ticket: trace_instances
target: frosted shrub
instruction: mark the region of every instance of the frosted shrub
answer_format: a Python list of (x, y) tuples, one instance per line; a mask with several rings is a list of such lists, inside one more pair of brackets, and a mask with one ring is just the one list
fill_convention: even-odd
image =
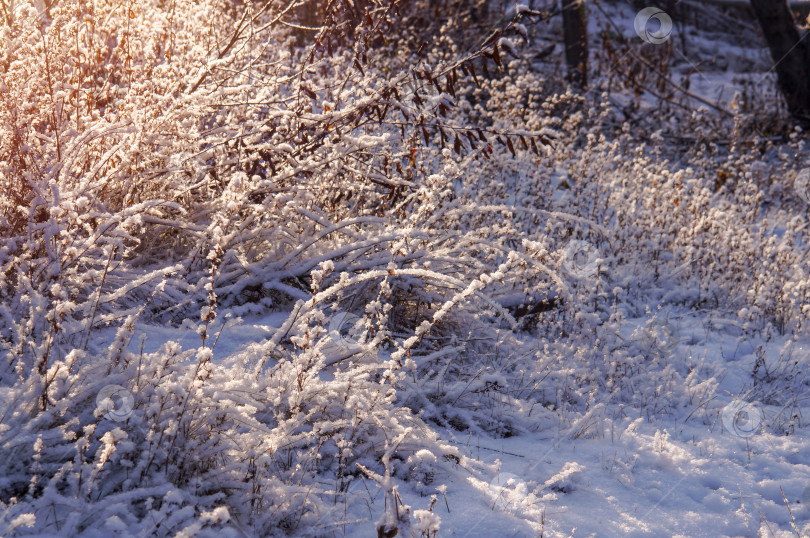
[[(57, 3), (40, 12), (30, 3), (18, 3), (0, 35), (0, 408), (0, 527), (5, 535), (129, 533), (135, 535), (338, 534), (358, 480), (376, 484), (386, 501), (377, 532), (436, 536), (443, 523), (434, 502), (448, 475), (477, 472), (439, 432), (465, 432), (506, 437), (544, 428), (570, 438), (602, 436), (601, 425), (623, 406), (648, 419), (708, 406), (717, 384), (699, 357), (686, 356), (666, 322), (708, 307), (739, 318), (742, 335), (802, 334), (809, 316), (807, 226), (767, 206), (773, 196), (794, 203), (765, 176), (794, 171), (799, 163), (792, 155), (774, 155), (772, 164), (752, 170), (752, 159), (737, 148), (724, 156), (724, 181), (716, 175), (717, 153), (689, 152), (685, 167), (660, 150), (660, 132), (648, 141), (618, 119), (605, 96), (577, 96), (562, 89), (552, 74), (529, 69), (518, 44), (537, 14), (526, 10), (480, 36), (449, 15), (418, 26), (435, 3), (335, 2), (317, 8), (321, 28), (308, 32), (293, 7), (278, 3), (136, 2)], [(789, 347), (752, 371), (752, 392), (776, 402), (780, 387), (802, 388), (801, 363)], [(216, 344), (241, 316), (284, 311), (287, 319), (266, 338), (226, 356)], [(178, 326), (196, 331), (200, 341), (184, 347), (172, 340), (151, 353), (131, 340), (138, 324)], [(433, 499), (418, 508), (402, 502), (403, 487)], [(774, 424), (787, 432), (798, 422), (787, 410)], [(645, 320), (630, 331), (628, 318)]]
[[(491, 325), (462, 312), (473, 304), (487, 305), (496, 324), (515, 325), (514, 319), (490, 296), (494, 283), (543, 288), (552, 272), (523, 247), (484, 229), (465, 229), (479, 209), (454, 199), (452, 179), (458, 172), (449, 153), (480, 151), (485, 138), (471, 139), (473, 130), (442, 124), (469, 64), (487, 55), (500, 63), (498, 36), (467, 57), (430, 53), (416, 79), (383, 49), (373, 53), (367, 45), (393, 23), (394, 4), (364, 4), (365, 18), (340, 6), (324, 15), (327, 23), (307, 50), (292, 49), (277, 6), (246, 4), (236, 11), (217, 3), (57, 4), (39, 13), (31, 4), (19, 4), (3, 33), (0, 109), (2, 124), (0, 294), (2, 298), (0, 436), (4, 454), (0, 519), (14, 533), (35, 527), (62, 534), (126, 530), (134, 535), (218, 534), (234, 528), (320, 533), (337, 518), (328, 501), (344, 494), (358, 473), (409, 480), (416, 471), (427, 486), (433, 465), (451, 466), (460, 460), (453, 447), (442, 444), (401, 401), (420, 390), (406, 381), (438, 356), (424, 343), (430, 335), (449, 337), (462, 324)], [(230, 314), (250, 311), (252, 304), (293, 310), (287, 322), (267, 341), (228, 358), (217, 357), (216, 341)], [(171, 341), (154, 353), (134, 352), (130, 340), (137, 322), (181, 323), (197, 329), (201, 345), (186, 349)], [(325, 331), (332, 315), (348, 308), (364, 328), (352, 347), (334, 346), (335, 333)], [(129, 391), (126, 413), (110, 414), (111, 394)], [(417, 512), (422, 530), (435, 533), (440, 519), (429, 511)], [(94, 332), (107, 326), (118, 327), (110, 346), (99, 346)], [(517, 135), (499, 132), (500, 145), (512, 147)], [(403, 70), (401, 76), (389, 77), (384, 64)]]

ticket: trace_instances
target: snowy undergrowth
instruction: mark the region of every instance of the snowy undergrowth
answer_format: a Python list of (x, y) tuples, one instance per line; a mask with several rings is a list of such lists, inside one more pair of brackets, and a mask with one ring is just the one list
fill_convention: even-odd
[[(4, 534), (259, 535), (369, 535), (436, 535), (465, 483), (496, 495), (492, 507), (513, 509), (488, 487), (495, 466), (472, 456), (460, 439), (548, 435), (554, 446), (592, 441), (625, 430), (626, 452), (666, 452), (666, 433), (637, 434), (638, 422), (679, 421), (686, 428), (717, 427), (731, 395), (766, 406), (762, 429), (770, 435), (800, 434), (807, 395), (808, 207), (790, 187), (805, 152), (801, 135), (758, 156), (741, 148), (688, 153), (683, 163), (664, 153), (660, 132), (647, 143), (620, 121), (606, 99), (577, 97), (516, 53), (530, 13), (470, 52), (451, 37), (452, 20), (423, 47), (380, 37), (392, 27), (421, 15), (395, 3), (363, 3), (362, 14), (334, 3), (313, 46), (302, 50), (279, 20), (284, 7), (255, 4), (133, 2), (127, 6), (78, 3), (38, 12), (31, 4), (17, 5), (13, 23), (2, 28), (0, 107), (2, 122), (0, 217), (0, 346), (0, 526)], [(555, 461), (514, 498), (533, 533), (546, 528), (544, 506), (571, 492), (582, 476), (578, 462)], [(240, 324), (269, 312), (275, 321), (239, 345)], [(716, 336), (736, 341), (732, 356), (700, 348)], [(632, 455), (602, 463), (630, 481)], [(353, 507), (361, 486), (372, 499), (365, 514)], [(696, 447), (677, 449), (663, 465), (677, 465)], [(148, 339), (167, 332), (168, 341), (155, 347)], [(132, 338), (145, 329), (147, 341)]]

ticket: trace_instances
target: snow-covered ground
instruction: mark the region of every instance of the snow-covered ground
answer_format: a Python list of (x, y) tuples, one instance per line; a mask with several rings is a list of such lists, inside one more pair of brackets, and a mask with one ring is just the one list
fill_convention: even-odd
[[(686, 537), (755, 536), (767, 529), (767, 536), (795, 536), (797, 528), (810, 534), (810, 443), (804, 423), (810, 392), (799, 396), (802, 416), (793, 421), (792, 435), (775, 435), (764, 430), (762, 425), (787, 411), (746, 397), (759, 345), (769, 357), (777, 357), (787, 340), (764, 342), (741, 337), (733, 320), (716, 319), (711, 311), (669, 318), (658, 325), (664, 337), (644, 339), (649, 319), (629, 319), (623, 332), (626, 338), (642, 338), (642, 345), (661, 346), (681, 360), (699, 359), (718, 383), (717, 391), (674, 417), (650, 419), (621, 407), (601, 407), (566, 428), (543, 430), (500, 439), (439, 428), (440, 438), (464, 454), (451, 473), (441, 467), (426, 486), (438, 496), (433, 510), (441, 517), (439, 536), (479, 537), (578, 536), (682, 536)], [(382, 518), (385, 496), (373, 482), (363, 477), (355, 480), (331, 511), (320, 516), (326, 528), (344, 536), (369, 537), (374, 522)], [(229, 357), (269, 337), (285, 320), (287, 313), (245, 316), (238, 324), (223, 330), (214, 349), (215, 357)], [(172, 340), (191, 347), (200, 336), (192, 329), (159, 327), (137, 324), (130, 351), (152, 352)], [(413, 510), (427, 509), (431, 497), (400, 487), (401, 500)], [(810, 341), (792, 343), (796, 357), (810, 355)], [(705, 406), (711, 401), (723, 407), (721, 412), (709, 412)], [(111, 336), (100, 333), (99, 343)]]

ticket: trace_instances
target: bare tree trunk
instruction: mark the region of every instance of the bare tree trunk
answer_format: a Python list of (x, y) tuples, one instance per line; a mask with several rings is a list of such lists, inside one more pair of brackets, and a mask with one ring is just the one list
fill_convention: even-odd
[(810, 65), (808, 53), (808, 45), (799, 34), (786, 0), (751, 0), (751, 5), (760, 24), (774, 63), (780, 89), (784, 96), (790, 113), (795, 117), (805, 122), (810, 121), (810, 82), (808, 78)]
[(584, 0), (561, 0), (562, 6), (563, 26), (566, 62), (568, 71), (568, 81), (581, 89), (585, 89), (587, 85), (587, 71), (588, 57), (587, 34), (585, 4)]
[[(319, 24), (318, 4), (316, 0), (307, 0), (297, 8), (297, 23), (303, 27), (308, 28), (316, 28)], [(315, 33), (314, 31), (298, 27), (295, 31), (296, 41), (299, 46), (305, 46), (310, 44)]]

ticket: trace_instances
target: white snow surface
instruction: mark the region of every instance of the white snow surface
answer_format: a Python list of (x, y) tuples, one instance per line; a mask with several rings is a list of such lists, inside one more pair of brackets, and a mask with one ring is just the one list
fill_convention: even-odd
[[(439, 428), (440, 438), (459, 449), (463, 457), (452, 471), (438, 470), (427, 490), (438, 496), (433, 510), (441, 519), (440, 536), (478, 537), (581, 536), (682, 536), (686, 537), (755, 536), (758, 529), (767, 528), (769, 536), (795, 536), (794, 525), (806, 535), (810, 532), (810, 442), (805, 428), (797, 428), (794, 435), (774, 435), (757, 423), (753, 431), (739, 433), (723, 414), (695, 404), (665, 418), (648, 419), (619, 406), (601, 409), (569, 428), (538, 431), (501, 439)], [(675, 349), (679, 359), (701, 358), (719, 383), (711, 408), (731, 409), (747, 382), (755, 359), (753, 351), (760, 344), (775, 354), (784, 342), (753, 342), (737, 335), (733, 324), (717, 318), (709, 311), (668, 320), (668, 327), (677, 334)], [(386, 504), (383, 493), (371, 480), (363, 478), (353, 481), (347, 493), (321, 520), (338, 536), (369, 537)], [(224, 328), (213, 353), (221, 360), (267, 338), (285, 320), (287, 313), (245, 316), (238, 325)], [(192, 330), (138, 324), (131, 345), (134, 353), (142, 337), (146, 353), (171, 340), (190, 345), (199, 336)], [(412, 511), (428, 507), (430, 497), (402, 487), (398, 493)], [(744, 400), (764, 423), (785, 411), (781, 408)], [(626, 336), (647, 325), (648, 318), (628, 319)], [(810, 342), (805, 341), (794, 348), (797, 355), (810, 355)], [(803, 415), (809, 411), (805, 394), (801, 409)]]

